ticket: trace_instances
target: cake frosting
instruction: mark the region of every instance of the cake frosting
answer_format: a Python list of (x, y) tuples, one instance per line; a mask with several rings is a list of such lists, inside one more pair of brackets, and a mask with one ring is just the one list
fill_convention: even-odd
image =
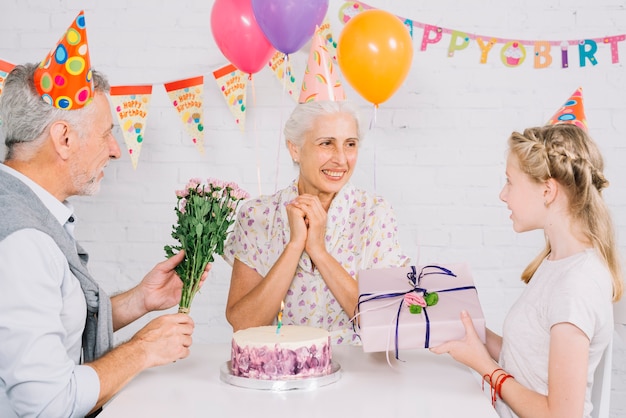
[(266, 380), (284, 380), (326, 375), (330, 373), (332, 356), (331, 351), (330, 335), (327, 330), (305, 326), (287, 325), (280, 328), (277, 334), (277, 326), (269, 326), (253, 327), (233, 333), (231, 355), (231, 372), (236, 376)]

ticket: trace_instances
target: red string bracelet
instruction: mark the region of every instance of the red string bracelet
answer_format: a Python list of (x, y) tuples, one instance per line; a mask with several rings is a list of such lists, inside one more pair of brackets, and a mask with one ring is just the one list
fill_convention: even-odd
[(501, 389), (504, 382), (509, 378), (514, 378), (513, 376), (509, 374), (505, 374), (502, 378), (500, 378), (498, 384), (497, 382), (496, 394), (501, 400), (502, 398), (501, 393)]
[(495, 382), (493, 383), (492, 388), (491, 395), (492, 405), (495, 409), (495, 405), (497, 400), (497, 393), (496, 388), (497, 390), (498, 383), (501, 378), (507, 374), (503, 371), (504, 373), (498, 375)]
[(505, 371), (501, 368), (496, 368), (491, 374), (487, 374), (483, 375), (482, 388), (483, 392), (484, 390), (484, 385), (485, 381), (487, 378), (489, 379), (490, 387), (493, 388), (492, 382), (492, 378), (494, 374), (498, 371)]

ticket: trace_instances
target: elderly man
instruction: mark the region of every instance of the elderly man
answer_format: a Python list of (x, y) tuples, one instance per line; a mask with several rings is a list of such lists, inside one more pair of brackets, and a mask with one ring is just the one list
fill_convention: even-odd
[(121, 328), (151, 311), (172, 307), (180, 300), (182, 282), (173, 270), (185, 256), (182, 252), (156, 265), (135, 288), (110, 299), (91, 277), (87, 268), (87, 255), (72, 237), (75, 220), (72, 207), (67, 201), (70, 196), (95, 194), (109, 160), (120, 158), (120, 149), (112, 133), (112, 117), (106, 92), (110, 89), (105, 78), (95, 71), (89, 71), (86, 84), (74, 95), (51, 96), (41, 65), (17, 65), (6, 78), (0, 102), (0, 113), (7, 151), (4, 163), (0, 165), (0, 205), (3, 213), (0, 219), (0, 413), (2, 418), (22, 416), (69, 417), (97, 414), (99, 408), (143, 369), (172, 362), (188, 356), (194, 324), (187, 314), (165, 314), (151, 321), (127, 342), (113, 348), (113, 331)]

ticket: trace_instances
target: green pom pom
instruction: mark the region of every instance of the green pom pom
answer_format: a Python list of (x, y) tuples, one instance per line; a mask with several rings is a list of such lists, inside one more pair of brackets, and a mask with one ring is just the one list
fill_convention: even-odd
[(437, 304), (439, 299), (438, 295), (436, 292), (432, 292), (425, 295), (424, 298), (427, 304), (427, 306), (433, 306)]
[(410, 305), (409, 308), (411, 314), (420, 314), (422, 310), (422, 307), (418, 305)]

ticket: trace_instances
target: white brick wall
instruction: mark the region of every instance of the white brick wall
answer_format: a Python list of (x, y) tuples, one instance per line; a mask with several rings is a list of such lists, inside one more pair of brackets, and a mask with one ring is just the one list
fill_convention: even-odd
[[(417, 262), (470, 261), (489, 326), (499, 332), (506, 311), (520, 292), (519, 273), (542, 245), (541, 233), (514, 234), (505, 207), (497, 198), (503, 182), (505, 142), (510, 131), (544, 123), (579, 85), (583, 87), (589, 128), (605, 153), (607, 176), (612, 183), (606, 194), (615, 219), (622, 256), (626, 250), (626, 153), (625, 44), (619, 45), (621, 63), (612, 65), (608, 46), (598, 44), (598, 65), (579, 68), (576, 49), (570, 49), (570, 69), (561, 70), (558, 55), (550, 68), (533, 70), (531, 57), (519, 68), (507, 68), (499, 61), (500, 44), (494, 47), (487, 64), (479, 64), (480, 53), (476, 42), (447, 58), (448, 35), (422, 53), (416, 45), (411, 72), (399, 91), (378, 109), (375, 126), (367, 132), (354, 182), (361, 187), (381, 193), (393, 203), (399, 221), (401, 242), (406, 252)], [(35, 62), (43, 58), (81, 8), (85, 7), (93, 65), (107, 74), (112, 85), (155, 84), (139, 167), (134, 171), (127, 154), (109, 166), (98, 197), (74, 199), (80, 223), (76, 232), (91, 255), (91, 270), (111, 293), (132, 287), (163, 256), (173, 220), (174, 191), (192, 177), (218, 177), (236, 181), (253, 194), (270, 193), (288, 183), (296, 175), (283, 145), (282, 126), (294, 104), (267, 68), (254, 75), (254, 97), (249, 85), (246, 132), (240, 133), (212, 78), (212, 71), (227, 63), (212, 38), (210, 27), (211, 1), (185, 0), (153, 0), (89, 2), (74, 0), (2, 0), (0, 7), (0, 58), (14, 63)], [(369, 0), (371, 5), (417, 21), (478, 34), (507, 38), (559, 40), (622, 34), (626, 29), (626, 3), (622, 0), (525, 0), (518, 2), (439, 0), (430, 2)], [(161, 83), (198, 75), (205, 75), (205, 155), (196, 152), (169, 103)], [(229, 341), (231, 331), (223, 316), (231, 269), (218, 259), (207, 284), (196, 300), (192, 312), (196, 325), (195, 341)], [(621, 340), (615, 343), (612, 418), (626, 415), (626, 346)], [(371, 121), (372, 107), (344, 83), (349, 98), (361, 106), (364, 120)], [(336, 17), (342, 0), (330, 0), (330, 13), (336, 38), (342, 29)], [(291, 56), (297, 75), (305, 68), (307, 48)], [(422, 31), (416, 28), (413, 35), (421, 42)], [(120, 339), (129, 337), (131, 330), (120, 334)], [(116, 131), (125, 152), (121, 132)]]

